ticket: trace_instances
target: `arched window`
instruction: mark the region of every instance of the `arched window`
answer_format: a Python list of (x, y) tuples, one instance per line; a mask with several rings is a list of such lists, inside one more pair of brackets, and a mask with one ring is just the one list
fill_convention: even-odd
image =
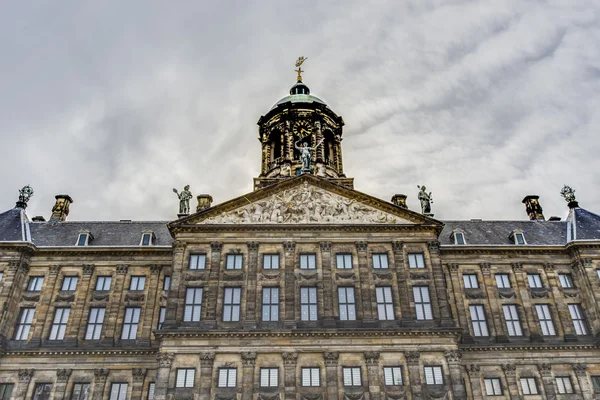
[(271, 157), (271, 161), (274, 161), (282, 157), (283, 134), (279, 130), (275, 129), (271, 132), (270, 137)]
[(325, 163), (329, 165), (333, 166), (335, 161), (334, 142), (334, 134), (329, 130), (327, 129), (323, 131), (324, 143), (323, 141)]

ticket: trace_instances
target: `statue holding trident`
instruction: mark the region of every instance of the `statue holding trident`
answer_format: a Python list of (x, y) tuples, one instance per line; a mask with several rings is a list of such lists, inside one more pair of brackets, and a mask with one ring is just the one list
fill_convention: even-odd
[(302, 166), (301, 173), (312, 173), (311, 160), (312, 162), (312, 152), (316, 150), (322, 143), (324, 139), (318, 142), (315, 147), (309, 147), (307, 142), (303, 143), (302, 147), (298, 146), (298, 144), (301, 140), (301, 139), (295, 142), (295, 148), (300, 151), (300, 158), (302, 162)]
[(426, 191), (426, 187), (424, 186), (417, 185), (417, 186), (420, 190), (418, 194), (418, 198), (420, 202), (422, 210), (422, 214), (429, 216), (433, 216), (433, 214), (431, 214), (431, 203), (433, 203), (431, 192), (427, 193)]
[(186, 185), (183, 190), (180, 194), (174, 187), (173, 192), (177, 194), (178, 197), (180, 202), (179, 207), (179, 215), (188, 215), (190, 210), (189, 206), (189, 202), (192, 197), (193, 197), (191, 192), (189, 190), (190, 186)]

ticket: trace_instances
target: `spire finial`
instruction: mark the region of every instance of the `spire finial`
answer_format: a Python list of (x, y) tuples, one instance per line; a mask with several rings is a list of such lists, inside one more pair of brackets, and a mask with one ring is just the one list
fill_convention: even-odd
[(29, 200), (32, 196), (34, 192), (31, 186), (27, 185), (20, 189), (19, 192), (19, 199), (16, 204), (16, 207), (25, 209)]
[(573, 189), (569, 186), (565, 184), (561, 190), (560, 193), (563, 198), (567, 201), (569, 208), (575, 208), (579, 206), (577, 200), (576, 202), (575, 194), (575, 190)]
[(300, 57), (299, 57), (295, 64), (295, 65), (299, 69), (295, 70), (298, 74), (297, 78), (297, 82), (302, 82), (302, 78), (301, 73), (304, 72), (301, 68), (301, 66), (307, 59), (307, 57), (302, 56)]

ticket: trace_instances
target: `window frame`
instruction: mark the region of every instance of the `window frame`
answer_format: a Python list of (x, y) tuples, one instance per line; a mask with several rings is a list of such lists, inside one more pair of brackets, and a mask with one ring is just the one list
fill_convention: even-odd
[[(523, 336), (523, 331), (518, 308), (517, 304), (502, 304), (502, 311), (503, 313), (507, 331), (507, 335), (510, 337), (518, 337)], [(509, 316), (511, 318), (507, 318), (507, 311), (508, 311)], [(515, 334), (511, 334), (511, 328), (514, 333)]]
[[(300, 386), (303, 387), (321, 387), (321, 369), (318, 367), (301, 367)], [(305, 386), (305, 374), (308, 373), (308, 378), (309, 384)], [(315, 370), (316, 372), (316, 384), (314, 384), (315, 378)]]
[[(223, 293), (223, 311), (222, 318), (223, 322), (239, 322), (241, 318), (241, 298), (242, 296), (241, 287), (225, 287)], [(235, 292), (239, 293), (238, 298), (238, 303), (235, 302)], [(229, 291), (231, 294), (231, 298), (229, 301), (227, 298), (227, 294)], [(237, 318), (234, 318), (235, 314), (235, 311), (237, 311)]]
[(156, 382), (149, 382), (147, 394), (146, 399), (149, 400), (154, 400), (155, 398), (155, 396)]
[(573, 279), (572, 274), (568, 273), (559, 273), (558, 276), (561, 287), (561, 288), (566, 289), (575, 288)]
[[(555, 382), (557, 390), (557, 394), (573, 394), (575, 393), (572, 381), (570, 376), (556, 376), (555, 378)], [(566, 385), (565, 382), (569, 382)], [(561, 387), (562, 384), (562, 389)]]
[[(86, 330), (84, 340), (100, 340), (102, 335), (103, 324), (106, 312), (106, 307), (90, 307), (88, 314), (88, 318), (86, 326)], [(92, 312), (96, 311), (94, 319), (92, 321)], [(98, 317), (101, 313), (101, 318)], [(100, 310), (102, 311), (100, 314)]]
[(79, 277), (78, 275), (72, 275), (68, 276), (64, 276), (63, 279), (61, 286), (61, 291), (76, 291)]
[[(354, 321), (357, 319), (356, 310), (356, 299), (355, 290), (354, 286), (339, 286), (337, 291), (338, 297), (338, 305), (339, 321)], [(351, 293), (352, 300), (348, 302), (349, 293)], [(341, 293), (344, 294), (343, 298), (345, 299), (343, 303)], [(343, 306), (345, 312), (342, 314)]]
[(203, 298), (204, 292), (203, 287), (187, 287), (185, 292), (184, 307), (184, 311), (183, 322), (200, 322), (202, 318), (202, 308)]
[(592, 387), (593, 393), (600, 393), (600, 375), (592, 375), (590, 378), (591, 383)]
[(41, 292), (45, 278), (45, 276), (30, 276), (27, 284), (26, 291), (29, 292)]
[(261, 291), (261, 303), (262, 307), (261, 311), (262, 316), (261, 317), (263, 322), (278, 322), (280, 313), (279, 314), (280, 295), (279, 291), (279, 287), (263, 287)]
[(91, 240), (92, 240), (91, 233), (87, 232), (79, 232), (78, 235), (75, 245), (77, 247), (83, 247), (88, 246)]
[(425, 257), (424, 253), (420, 252), (418, 253), (407, 253), (407, 257), (409, 269), (426, 269), (427, 266), (425, 261)]
[(478, 277), (476, 273), (463, 273), (463, 282), (465, 289), (477, 289), (481, 288), (479, 286)]
[(205, 270), (206, 268), (206, 253), (191, 253), (189, 254), (188, 265), (188, 270)]
[(163, 279), (163, 285), (162, 290), (164, 291), (168, 291), (170, 290), (171, 282), (171, 276), (169, 275), (165, 275)]
[[(141, 307), (126, 307), (123, 316), (123, 322), (121, 328), (121, 340), (137, 340), (137, 334), (139, 330), (139, 326), (141, 314)], [(127, 321), (128, 310), (131, 310), (130, 321)], [(137, 319), (135, 322), (136, 316), (136, 310), (137, 312)], [(125, 335), (126, 329), (127, 327), (127, 335)]]
[[(193, 388), (195, 385), (196, 368), (176, 368), (175, 387), (178, 388)], [(180, 379), (183, 372), (183, 381), (181, 386), (180, 384)], [(190, 372), (191, 374), (191, 379), (190, 376)]]
[[(142, 235), (139, 246), (153, 246), (154, 244), (154, 239), (155, 237), (153, 232), (151, 231), (147, 231), (149, 232), (143, 232)], [(146, 243), (145, 239), (148, 238), (147, 242)]]
[(340, 253), (336, 253), (336, 269), (344, 270), (353, 268), (353, 260), (352, 253), (344, 252)]
[[(111, 384), (109, 398), (108, 400), (127, 400), (127, 397), (129, 386), (127, 382), (112, 382)], [(116, 386), (118, 390), (116, 397), (113, 397), (113, 393)], [(122, 397), (121, 398), (123, 386), (125, 390), (125, 392), (124, 397)]]
[[(535, 377), (520, 377), (519, 382), (523, 395), (538, 395), (539, 393), (538, 387), (537, 385), (537, 381)], [(529, 393), (526, 393), (524, 383), (527, 383), (527, 392)], [(534, 391), (532, 392), (531, 388), (532, 389), (533, 387)]]
[(391, 321), (395, 320), (395, 315), (392, 286), (376, 286), (375, 289), (377, 310), (378, 316), (378, 320), (383, 321)]
[[(419, 285), (415, 286), (412, 286), (412, 289), (415, 308), (415, 315), (417, 320), (422, 321), (433, 320), (433, 310), (431, 302), (431, 298), (429, 288), (429, 286), (423, 285)], [(426, 301), (423, 300), (423, 291), (425, 291), (427, 295), (428, 300)], [(417, 291), (419, 294), (420, 300), (417, 299)], [(420, 311), (422, 314), (422, 318), (419, 318)]]
[[(145, 290), (146, 276), (142, 275), (134, 275), (136, 276), (131, 276), (130, 280), (129, 289), (127, 290), (134, 291), (138, 291), (140, 292)], [(141, 289), (140, 286), (140, 282), (141, 284)]]
[[(52, 394), (53, 385), (52, 383), (44, 382), (36, 382), (34, 388), (31, 399), (34, 400), (49, 400)], [(40, 393), (36, 393), (38, 392), (38, 388), (42, 388), (42, 392)]]
[[(228, 270), (243, 270), (244, 267), (243, 256), (242, 254), (232, 253), (228, 253), (227, 255), (226, 253), (225, 265), (225, 269)], [(230, 260), (234, 260), (232, 261), (230, 263)]]
[[(237, 388), (237, 368), (226, 367), (218, 368), (217, 383), (217, 388)], [(222, 385), (222, 374), (225, 374), (225, 383), (226, 384)], [(233, 374), (233, 385), (231, 385), (232, 376)]]
[[(110, 291), (112, 284), (112, 275), (100, 275), (102, 276), (97, 276), (95, 288), (96, 291)], [(106, 282), (108, 282), (108, 288), (104, 288), (106, 287)], [(100, 282), (102, 282), (101, 288), (99, 289)]]
[[(439, 386), (443, 385), (445, 380), (444, 377), (444, 373), (443, 369), (441, 365), (427, 365), (423, 368), (425, 379), (425, 384), (429, 386)], [(436, 376), (436, 371), (439, 371), (439, 377), (442, 382), (438, 382), (438, 376)], [(431, 372), (432, 375), (428, 376), (428, 368)], [(434, 380), (430, 384), (429, 377), (430, 377)]]
[[(300, 253), (299, 256), (299, 268), (302, 270), (313, 270), (317, 269), (317, 260), (316, 253)], [(304, 262), (302, 261), (305, 260)], [(312, 264), (311, 262), (312, 259)]]
[(514, 245), (520, 246), (524, 245), (528, 245), (523, 231), (519, 229), (518, 229), (511, 231), (510, 239), (513, 241)]
[[(70, 400), (90, 400), (91, 388), (91, 383), (87, 382), (75, 382), (71, 391), (71, 393)], [(82, 386), (79, 390), (79, 395), (76, 397), (74, 397), (78, 386)], [(83, 390), (86, 385), (87, 387), (87, 395)]]
[[(371, 258), (374, 270), (375, 269), (389, 269), (389, 260), (388, 253), (384, 252), (381, 252), (377, 253), (373, 253), (371, 254)], [(381, 260), (385, 260), (384, 264)]]
[(48, 339), (52, 341), (64, 340), (69, 319), (71, 308), (69, 307), (56, 307), (54, 310), (54, 314)]
[(157, 328), (158, 330), (162, 329), (166, 318), (166, 306), (160, 306), (159, 309), (158, 321)]
[[(539, 322), (541, 333), (542, 331), (542, 336), (556, 336), (556, 330), (553, 321), (552, 317), (552, 313), (549, 304), (535, 304), (536, 314)], [(540, 310), (543, 310), (542, 315), (544, 318), (540, 317)], [(551, 332), (553, 333), (544, 333), (545, 331)], [(547, 315), (545, 314), (547, 310)]]
[[(307, 322), (314, 321), (318, 321), (318, 292), (317, 287), (300, 287), (300, 319)], [(314, 302), (311, 301), (311, 292), (314, 292)], [(306, 292), (306, 297), (303, 296), (303, 292)], [(314, 309), (314, 319), (312, 312)], [(303, 301), (304, 298), (307, 301)], [(304, 317), (305, 314), (307, 318)], [(306, 315), (305, 313), (306, 309)]]
[[(454, 244), (457, 245), (465, 245), (467, 244), (464, 232), (460, 231), (455, 231), (453, 232), (453, 236)], [(459, 241), (459, 237), (461, 238)]]
[[(262, 266), (263, 270), (279, 270), (280, 268), (280, 254), (278, 253), (266, 253), (264, 254), (263, 255), (263, 262)], [(275, 267), (273, 261), (276, 260), (276, 262)], [(268, 264), (267, 262), (268, 259)]]
[[(342, 377), (344, 387), (358, 387), (362, 386), (362, 367), (353, 367), (347, 366), (349, 367), (342, 367)], [(356, 376), (356, 372), (358, 372), (358, 377)], [(348, 371), (349, 375), (346, 374), (346, 371)], [(345, 379), (349, 376), (349, 380)], [(355, 380), (358, 379), (358, 382)]]
[(32, 326), (33, 320), (35, 313), (35, 307), (21, 307), (20, 311), (15, 328), (13, 339), (21, 341), (28, 341), (30, 331)]
[[(484, 383), (486, 394), (486, 396), (501, 396), (503, 395), (503, 391), (502, 382), (500, 378), (496, 377), (490, 377), (488, 378), (484, 378)], [(491, 388), (491, 392), (490, 394), (490, 390)], [(495, 384), (496, 382), (497, 386)]]
[(12, 396), (12, 392), (14, 391), (14, 386), (16, 386), (12, 383), (0, 383), (0, 400), (10, 400)]
[(473, 333), (473, 337), (489, 337), (489, 329), (486, 316), (485, 309), (484, 305), (478, 304), (469, 304), (469, 311)]
[(583, 309), (580, 304), (574, 303), (572, 304), (568, 304), (568, 308), (569, 312), (576, 334), (581, 336), (589, 334), (589, 330), (587, 324), (585, 315)]
[(527, 273), (528, 288), (531, 289), (539, 289), (544, 288), (544, 285), (540, 274), (538, 273)]
[[(403, 386), (403, 382), (402, 367), (400, 366), (383, 366), (383, 378), (384, 386)], [(389, 383), (388, 378), (388, 370), (390, 373), (391, 383)]]
[(261, 367), (259, 375), (259, 387), (264, 388), (275, 388), (279, 386), (279, 368), (275, 367)]
[[(512, 284), (510, 278), (510, 274), (506, 273), (497, 273), (493, 276), (495, 276), (496, 286), (499, 289), (508, 289), (512, 288)], [(507, 284), (507, 286), (503, 285)], [(505, 281), (506, 278), (506, 283)]]

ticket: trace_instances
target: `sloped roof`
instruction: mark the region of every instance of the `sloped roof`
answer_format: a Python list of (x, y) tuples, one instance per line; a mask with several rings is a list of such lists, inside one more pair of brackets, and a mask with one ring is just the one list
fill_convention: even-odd
[(23, 241), (23, 230), (22, 218), (27, 219), (23, 212), (21, 208), (14, 208), (12, 209), (0, 214), (0, 241)]
[(574, 239), (579, 240), (589, 240), (600, 239), (600, 216), (581, 208), (576, 208), (572, 210), (572, 215), (574, 215), (574, 222), (575, 226), (574, 233)]

